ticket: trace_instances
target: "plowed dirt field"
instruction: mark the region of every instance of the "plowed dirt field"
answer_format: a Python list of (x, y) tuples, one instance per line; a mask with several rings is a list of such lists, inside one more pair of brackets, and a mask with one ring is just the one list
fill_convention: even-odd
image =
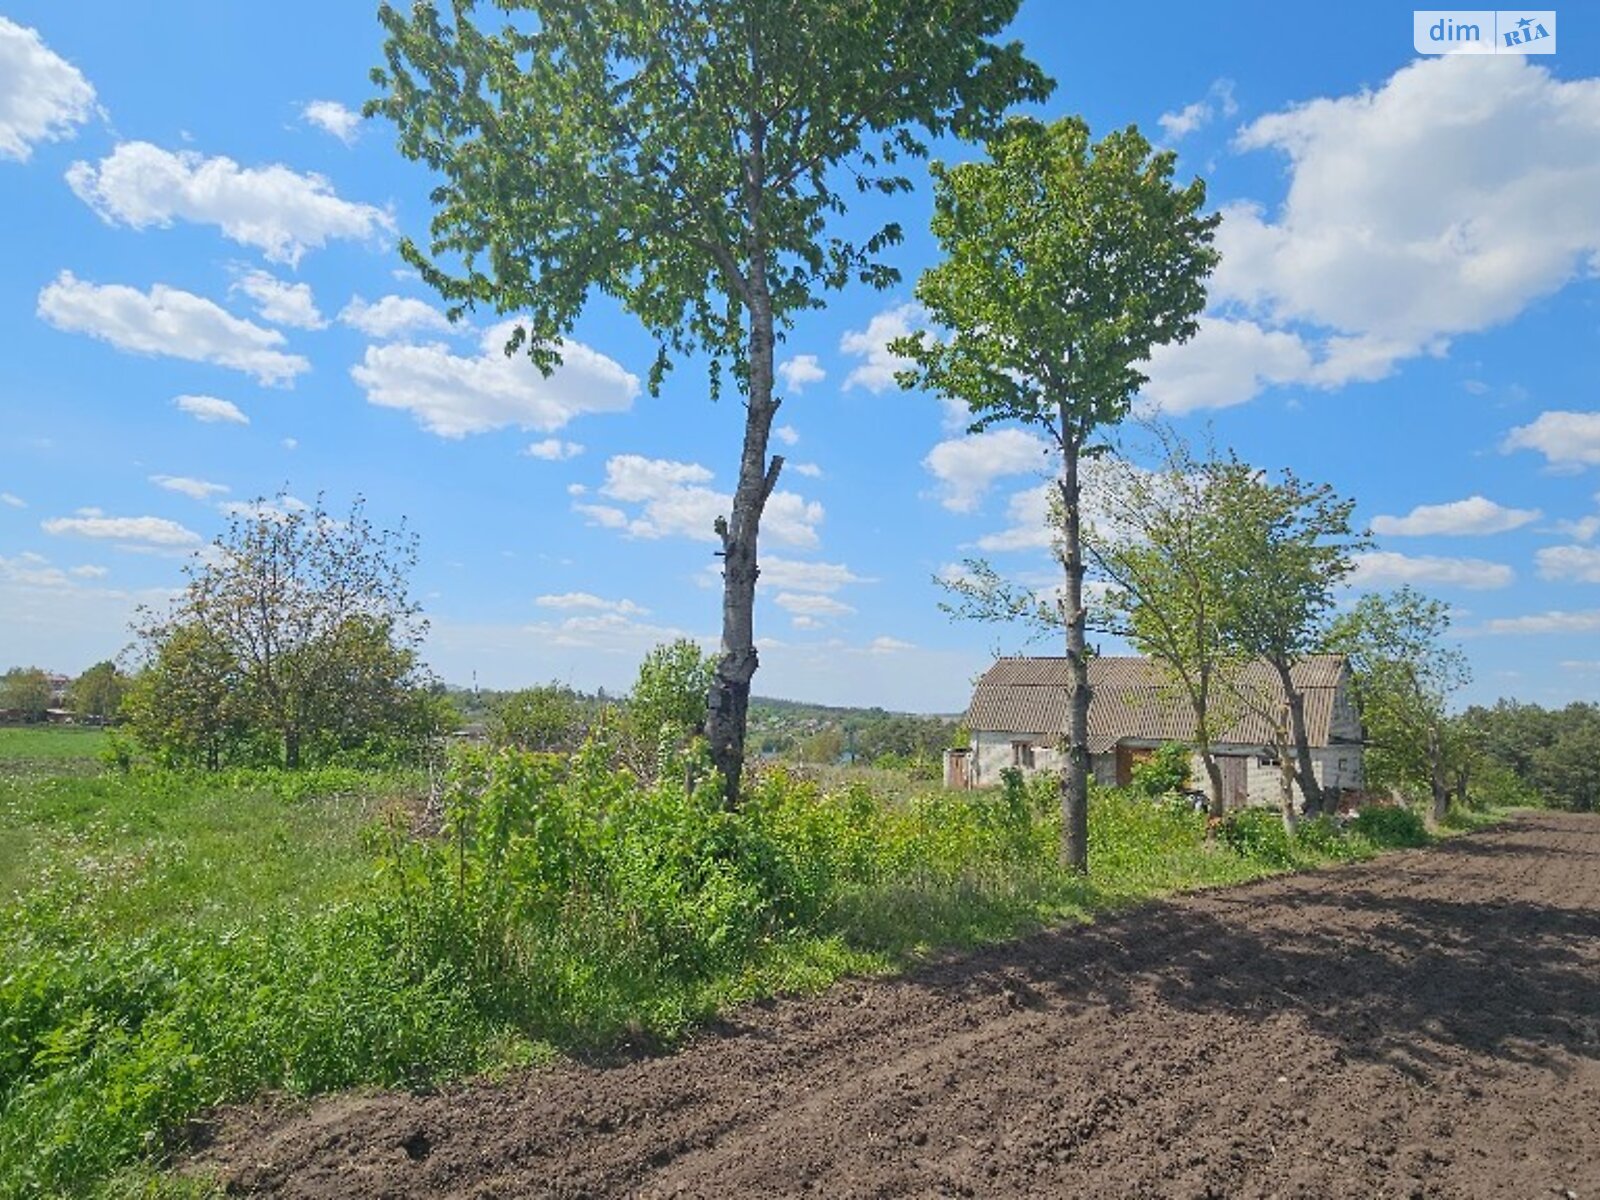
[(392, 1094), (334, 1098), (298, 1110), (237, 1112), (197, 1165), (220, 1173), (235, 1193), (290, 1197), (772, 1196), (1565, 1197), (1600, 1200), (1600, 818), (1542, 813), (1419, 852), (1138, 907), (1103, 920), (932, 964), (895, 980), (844, 983), (820, 997), (749, 1006), (673, 1055), (601, 1067), (565, 1066), (423, 1096)]

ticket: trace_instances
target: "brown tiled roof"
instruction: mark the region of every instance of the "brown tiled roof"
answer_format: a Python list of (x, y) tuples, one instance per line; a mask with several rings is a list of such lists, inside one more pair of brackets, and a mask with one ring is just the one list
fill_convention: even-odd
[[(1090, 662), (1089, 748), (1092, 753), (1104, 753), (1122, 741), (1190, 741), (1193, 736), (1193, 716), (1185, 697), (1175, 691), (1158, 663), (1141, 657), (1094, 657)], [(1065, 658), (1000, 658), (979, 680), (965, 720), (971, 729), (1004, 731), (1053, 737), (1063, 729), (1067, 714), (1067, 662)], [(1258, 708), (1274, 711), (1283, 704), (1283, 692), (1275, 671), (1263, 661), (1247, 665), (1239, 675), (1240, 686), (1262, 700), (1250, 708), (1235, 703), (1225, 715), (1235, 718), (1213, 741), (1264, 746), (1275, 738), (1272, 723)], [(1313, 746), (1329, 745), (1335, 699), (1345, 668), (1345, 659), (1336, 655), (1311, 656), (1295, 665), (1290, 678), (1304, 694), (1308, 737)]]

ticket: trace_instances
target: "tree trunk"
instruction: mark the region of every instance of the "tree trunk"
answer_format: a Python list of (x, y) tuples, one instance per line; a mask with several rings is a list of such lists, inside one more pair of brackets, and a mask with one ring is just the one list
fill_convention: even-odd
[(1210, 815), (1213, 820), (1221, 820), (1226, 814), (1226, 798), (1224, 794), (1224, 781), (1220, 765), (1207, 743), (1200, 747), (1199, 751), (1209, 784), (1210, 796)]
[(1068, 693), (1068, 717), (1060, 781), (1062, 816), (1061, 861), (1069, 870), (1088, 873), (1088, 713), (1091, 696), (1086, 643), (1086, 613), (1083, 603), (1084, 567), (1081, 540), (1079, 441), (1071, 427), (1064, 403), (1060, 407), (1062, 463), (1058, 486), (1063, 509), (1064, 543), (1061, 556), (1065, 572), (1066, 655), (1069, 666)]
[(779, 403), (773, 396), (774, 339), (772, 307), (766, 285), (764, 260), (751, 263), (750, 282), (753, 303), (750, 312), (747, 415), (738, 481), (729, 518), (716, 522), (722, 545), (724, 589), (720, 655), (709, 693), (706, 732), (712, 762), (725, 782), (725, 803), (731, 808), (738, 804), (744, 754), (751, 681), (759, 665), (753, 630), (753, 607), (758, 574), (757, 543), (760, 518), (782, 468), (782, 456), (766, 459), (770, 431)]
[(1432, 822), (1436, 825), (1442, 824), (1448, 814), (1449, 792), (1445, 778), (1443, 744), (1437, 724), (1430, 724), (1428, 731), (1428, 748), (1431, 796), (1432, 800), (1431, 813)]
[(1305, 718), (1304, 695), (1293, 686), (1291, 666), (1287, 660), (1276, 660), (1273, 664), (1277, 671), (1287, 699), (1295, 753), (1296, 773), (1304, 800), (1303, 811), (1308, 817), (1320, 814), (1325, 806), (1325, 795), (1316, 777)]
[[(1294, 788), (1296, 780), (1296, 771), (1290, 758), (1289, 731), (1280, 725), (1277, 731), (1276, 746), (1280, 771), (1280, 801), (1282, 817), (1286, 833), (1292, 843), (1296, 836), (1298, 824), (1294, 799)], [(1308, 796), (1306, 803), (1307, 816), (1314, 815)]]
[(291, 770), (298, 769), (300, 765), (300, 732), (297, 727), (291, 726), (284, 730), (284, 755), (286, 768)]

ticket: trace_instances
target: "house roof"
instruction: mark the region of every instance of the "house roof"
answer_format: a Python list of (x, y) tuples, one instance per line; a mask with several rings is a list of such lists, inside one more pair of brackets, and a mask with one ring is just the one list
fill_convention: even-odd
[[(1095, 657), (1090, 660), (1089, 750), (1101, 754), (1123, 741), (1190, 741), (1193, 736), (1193, 716), (1185, 697), (1175, 692), (1158, 662), (1142, 657)], [(1062, 657), (1001, 658), (979, 679), (965, 720), (971, 730), (1004, 731), (1054, 737), (1064, 728), (1067, 717), (1068, 662)], [(1213, 741), (1258, 746), (1270, 744), (1276, 735), (1267, 713), (1277, 713), (1284, 703), (1283, 689), (1275, 671), (1263, 660), (1246, 665), (1237, 677), (1241, 690), (1260, 699), (1250, 706), (1235, 702), (1219, 713), (1229, 724)], [(1311, 656), (1294, 665), (1290, 678), (1304, 696), (1308, 738), (1312, 746), (1330, 745), (1335, 699), (1348, 671), (1342, 655)]]

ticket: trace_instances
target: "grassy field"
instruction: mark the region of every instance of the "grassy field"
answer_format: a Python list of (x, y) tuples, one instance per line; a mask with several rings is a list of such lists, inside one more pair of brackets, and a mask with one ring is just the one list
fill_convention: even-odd
[(1173, 890), (1235, 882), (1286, 868), (1373, 853), (1374, 839), (1324, 831), (1292, 845), (1270, 813), (1240, 825), (1212, 847), (1194, 813), (1113, 792), (1095, 796), (1091, 882), (1062, 873), (1053, 861), (1058, 825), (1049, 786), (988, 794), (921, 794), (852, 782), (838, 789), (776, 773), (758, 782), (738, 814), (670, 780), (643, 789), (595, 755), (487, 759), (464, 765), (448, 794), (445, 835), (420, 840), (411, 834), (421, 804), (418, 778), (332, 770), (207, 776), (102, 770), (94, 760), (100, 735), (68, 730), (1, 730), (0, 738), (0, 1195), (184, 1195), (204, 1186), (153, 1173), (175, 1146), (171, 1133), (208, 1108), (271, 1089), (307, 1094), (361, 1084), (411, 1085), (629, 1040), (669, 1041), (698, 1020), (745, 997), (823, 987), (843, 974), (894, 970), (934, 947), (979, 943)]

